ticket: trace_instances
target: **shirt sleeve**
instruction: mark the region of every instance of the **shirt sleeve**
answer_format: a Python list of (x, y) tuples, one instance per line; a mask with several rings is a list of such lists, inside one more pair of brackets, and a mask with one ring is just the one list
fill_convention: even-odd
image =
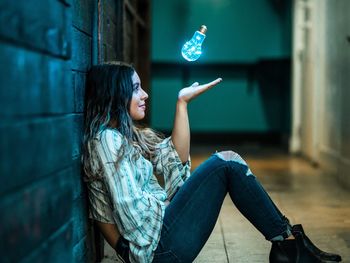
[(191, 162), (190, 158), (185, 164), (182, 163), (180, 158), (170, 137), (168, 137), (161, 142), (156, 145), (155, 149), (155, 153), (151, 161), (153, 165), (155, 174), (164, 178), (164, 186), (167, 193), (169, 199), (171, 199), (178, 189), (180, 188), (190, 175)]
[(87, 184), (89, 204), (89, 217), (95, 220), (105, 223), (115, 224), (113, 217), (113, 212), (111, 208), (112, 206), (110, 203), (110, 199), (106, 191), (105, 192), (105, 187), (103, 183), (102, 182), (98, 180), (94, 180), (94, 181)]
[(163, 203), (157, 199), (150, 193), (144, 190), (136, 179), (136, 169), (130, 159), (129, 155), (124, 155), (116, 168), (115, 161), (117, 160), (118, 152), (121, 148), (123, 138), (121, 134), (115, 131), (105, 131), (101, 136), (101, 143), (99, 149), (100, 156), (104, 169), (104, 179), (106, 188), (110, 195), (113, 208), (113, 215), (115, 220), (122, 235), (128, 240), (140, 247), (145, 247), (145, 250), (153, 251), (158, 243), (165, 207)]

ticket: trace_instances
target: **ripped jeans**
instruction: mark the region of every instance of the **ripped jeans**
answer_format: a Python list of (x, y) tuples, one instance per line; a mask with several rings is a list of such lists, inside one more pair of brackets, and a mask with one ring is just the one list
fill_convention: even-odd
[(192, 262), (197, 256), (209, 237), (215, 225), (224, 199), (228, 192), (233, 202), (238, 209), (264, 236), (268, 240), (272, 241), (283, 240), (291, 235), (291, 227), (287, 218), (279, 211), (257, 179), (252, 173), (243, 159), (237, 154), (233, 152), (223, 152), (214, 154), (197, 168), (178, 191), (166, 209), (164, 219), (161, 236), (157, 249), (155, 250), (153, 262), (158, 263)]

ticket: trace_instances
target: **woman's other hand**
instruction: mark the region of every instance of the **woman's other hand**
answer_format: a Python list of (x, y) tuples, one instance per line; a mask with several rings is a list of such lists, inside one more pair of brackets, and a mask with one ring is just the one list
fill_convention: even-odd
[(179, 91), (178, 98), (179, 101), (187, 103), (189, 102), (196, 97), (206, 91), (215, 86), (223, 80), (221, 78), (217, 78), (217, 79), (211, 82), (205, 84), (199, 85), (198, 81), (194, 83), (189, 87), (184, 88)]

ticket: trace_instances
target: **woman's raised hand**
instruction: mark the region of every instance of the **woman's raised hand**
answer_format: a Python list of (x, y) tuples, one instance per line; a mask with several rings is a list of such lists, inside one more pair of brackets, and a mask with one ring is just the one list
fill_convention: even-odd
[(178, 96), (178, 100), (188, 103), (189, 102), (196, 97), (206, 91), (215, 86), (223, 80), (221, 78), (217, 78), (217, 79), (211, 82), (205, 84), (199, 85), (198, 81), (194, 83), (189, 87), (184, 88), (180, 90)]

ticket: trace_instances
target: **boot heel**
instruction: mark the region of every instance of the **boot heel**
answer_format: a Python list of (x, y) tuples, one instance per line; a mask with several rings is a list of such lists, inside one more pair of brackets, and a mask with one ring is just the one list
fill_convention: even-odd
[(272, 263), (295, 263), (296, 261), (297, 249), (295, 240), (286, 240), (282, 241), (279, 241), (273, 242), (269, 256), (269, 262)]

